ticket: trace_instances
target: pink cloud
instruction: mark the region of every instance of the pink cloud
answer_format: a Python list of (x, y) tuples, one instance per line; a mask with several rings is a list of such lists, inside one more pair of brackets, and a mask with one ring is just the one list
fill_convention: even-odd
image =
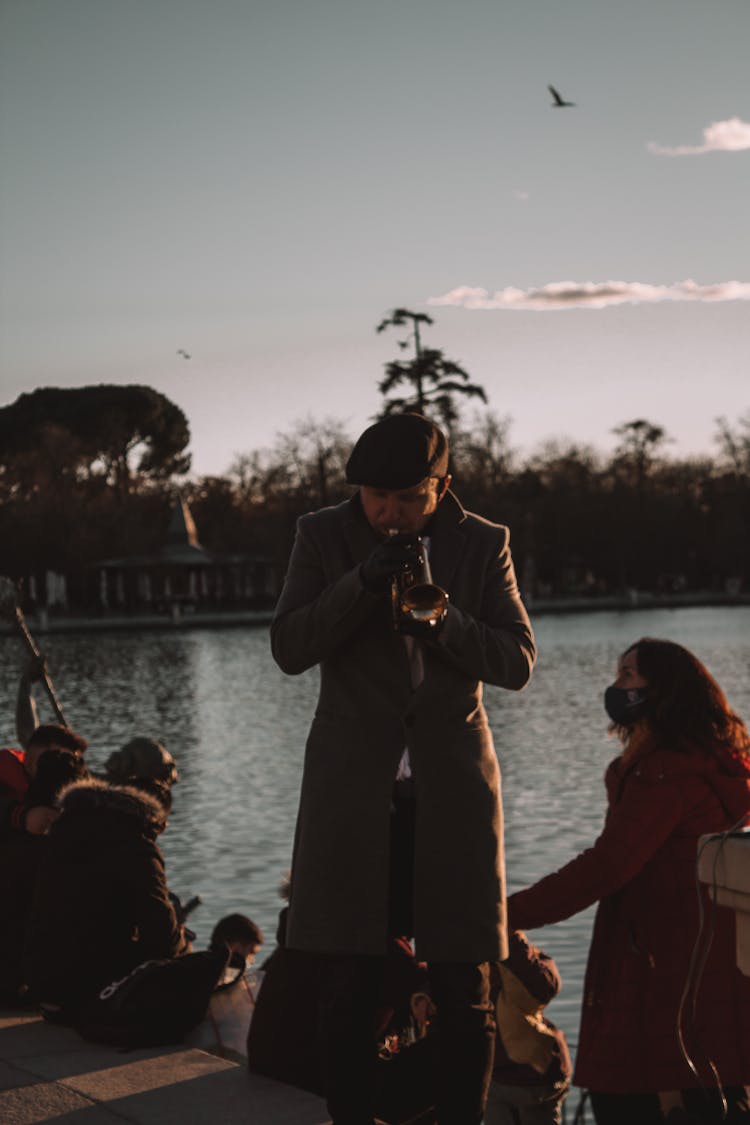
[(718, 151), (734, 152), (750, 149), (750, 124), (736, 117), (724, 121), (714, 122), (703, 130), (703, 144), (695, 146), (686, 146), (666, 147), (650, 141), (647, 146), (648, 150), (654, 154), (671, 156), (694, 155)]
[(505, 309), (545, 311), (572, 308), (585, 308), (598, 309), (628, 303), (655, 303), (665, 301), (691, 301), (720, 302), (734, 300), (750, 300), (750, 282), (731, 281), (701, 286), (691, 279), (670, 285), (656, 285), (638, 282), (608, 281), (603, 283), (564, 281), (526, 290), (509, 287), (491, 294), (483, 288), (464, 286), (456, 288), (441, 296), (428, 298), (427, 304), (437, 306), (450, 306), (471, 309), (498, 310)]

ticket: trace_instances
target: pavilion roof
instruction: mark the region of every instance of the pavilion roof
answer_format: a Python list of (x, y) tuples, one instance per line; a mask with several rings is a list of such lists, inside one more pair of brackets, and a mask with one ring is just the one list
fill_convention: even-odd
[(158, 551), (148, 554), (130, 555), (98, 561), (97, 566), (122, 569), (127, 568), (169, 566), (208, 566), (221, 560), (219, 557), (205, 550), (200, 544), (196, 526), (187, 503), (179, 493), (173, 505), (163, 544)]

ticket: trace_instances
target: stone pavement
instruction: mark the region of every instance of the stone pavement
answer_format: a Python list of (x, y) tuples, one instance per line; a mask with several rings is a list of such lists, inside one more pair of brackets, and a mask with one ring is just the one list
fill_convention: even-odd
[(124, 1125), (300, 1125), (326, 1125), (329, 1121), (323, 1101), (305, 1092), (247, 1072), (245, 1066), (197, 1049), (181, 1046), (126, 1051), (87, 1043), (69, 1029), (48, 1024), (37, 1015), (0, 1009), (0, 1125)]

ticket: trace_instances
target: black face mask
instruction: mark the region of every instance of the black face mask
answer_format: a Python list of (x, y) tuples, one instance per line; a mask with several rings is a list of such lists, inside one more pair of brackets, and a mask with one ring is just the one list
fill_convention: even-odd
[(604, 692), (604, 707), (612, 722), (620, 726), (629, 727), (648, 712), (650, 705), (647, 689), (637, 688), (623, 689), (611, 684)]

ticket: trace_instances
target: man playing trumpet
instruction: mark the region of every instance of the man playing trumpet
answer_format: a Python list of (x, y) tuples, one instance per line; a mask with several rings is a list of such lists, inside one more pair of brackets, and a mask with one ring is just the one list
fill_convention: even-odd
[[(492, 1064), (493, 1036), (488, 963), (507, 956), (502, 819), (498, 763), (481, 698), (483, 682), (518, 690), (529, 680), (535, 657), (533, 633), (517, 589), (507, 529), (464, 511), (449, 487), (447, 440), (438, 427), (418, 414), (391, 415), (368, 428), (356, 442), (347, 466), (347, 480), (359, 489), (349, 501), (302, 517), (271, 630), (273, 655), (283, 671), (293, 675), (320, 664), (320, 697), (307, 744), (293, 858), (287, 946), (322, 955), (322, 1058), (329, 1109), (336, 1125), (368, 1125), (372, 1120), (373, 1026), (383, 960), (390, 936), (412, 936), (418, 958), (428, 961), (439, 1026), (436, 1096), (440, 1125), (480, 1123)], [(398, 577), (411, 570), (447, 595), (428, 625), (395, 629), (392, 601), (403, 589)], [(431, 575), (418, 559), (426, 550)]]

